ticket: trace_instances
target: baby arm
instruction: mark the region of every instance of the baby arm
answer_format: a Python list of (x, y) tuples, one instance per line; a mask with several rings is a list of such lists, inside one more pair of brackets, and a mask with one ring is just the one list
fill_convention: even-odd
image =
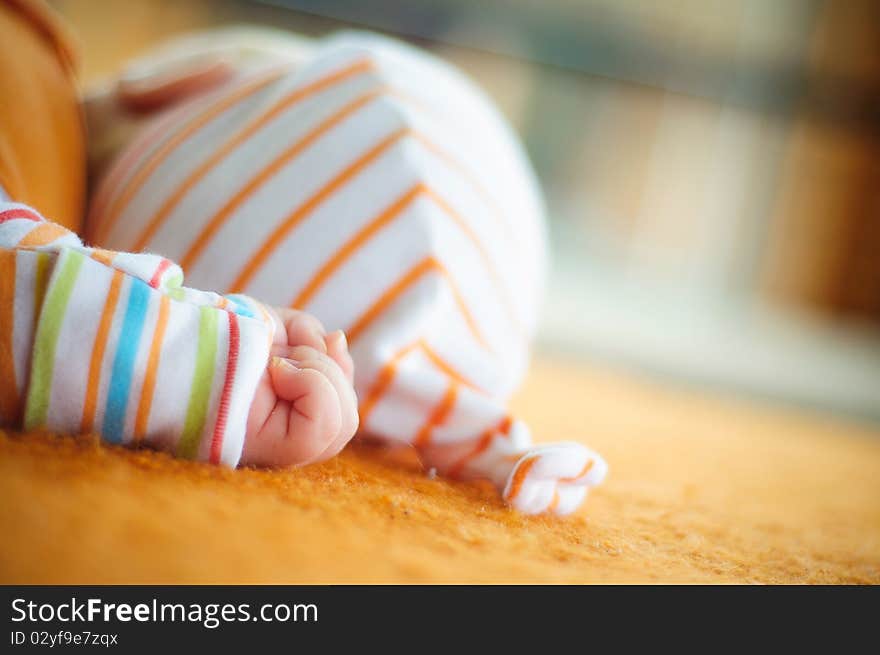
[(240, 462), (265, 465), (304, 464), (338, 452), (356, 430), (350, 360), (341, 334), (324, 336), (321, 326), (305, 314), (278, 312), (240, 295), (228, 297), (181, 287), (182, 273), (177, 266), (157, 255), (112, 252), (84, 247), (77, 236), (22, 205), (0, 202), (0, 424), (72, 432), (97, 432), (111, 443), (143, 443), (174, 452), (178, 456), (234, 466)]

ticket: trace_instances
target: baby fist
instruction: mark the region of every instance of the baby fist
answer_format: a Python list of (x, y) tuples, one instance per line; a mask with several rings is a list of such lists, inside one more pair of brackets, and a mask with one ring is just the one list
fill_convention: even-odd
[(344, 335), (340, 330), (325, 336), (323, 326), (311, 315), (293, 310), (277, 309), (273, 311), (281, 329), (277, 330), (270, 363), (258, 386), (248, 419), (246, 436), (241, 463), (247, 465), (270, 466), (304, 465), (325, 460), (337, 455), (357, 431), (358, 424), (357, 401), (352, 384), (353, 366)]

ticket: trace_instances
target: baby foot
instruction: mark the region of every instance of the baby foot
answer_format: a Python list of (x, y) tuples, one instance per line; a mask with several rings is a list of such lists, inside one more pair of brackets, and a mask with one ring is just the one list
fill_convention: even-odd
[(552, 513), (558, 515), (570, 514), (581, 504), (589, 488), (600, 484), (606, 476), (607, 464), (599, 455), (578, 443), (565, 442), (556, 444), (532, 447), (520, 457), (510, 474), (503, 491), (503, 499), (514, 508), (526, 514)]

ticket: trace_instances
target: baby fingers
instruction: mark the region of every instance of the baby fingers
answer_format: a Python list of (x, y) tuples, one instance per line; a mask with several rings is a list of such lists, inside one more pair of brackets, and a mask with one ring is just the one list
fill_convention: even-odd
[[(358, 428), (357, 400), (350, 380), (339, 365), (333, 358), (307, 346), (297, 346), (284, 349), (284, 365), (303, 371), (309, 371), (323, 377), (335, 394), (335, 407), (338, 417), (338, 425), (333, 429), (331, 425), (318, 426), (318, 422), (314, 420), (314, 411), (320, 411), (322, 406), (329, 412), (329, 403), (319, 400), (319, 394), (323, 394), (323, 389), (318, 389), (317, 379), (313, 381), (315, 396), (309, 402), (314, 404), (307, 406), (306, 397), (291, 394), (302, 394), (303, 390), (301, 386), (288, 389), (281, 386), (284, 381), (280, 379), (279, 366), (270, 367), (276, 394), (280, 397), (293, 403), (293, 410), (302, 410), (300, 417), (291, 415), (290, 438), (298, 438), (297, 433), (321, 433), (322, 450), (308, 460), (312, 462), (327, 459), (337, 454), (350, 440)], [(293, 374), (287, 371), (288, 377)]]
[(354, 378), (354, 365), (353, 360), (348, 350), (348, 346), (346, 336), (342, 330), (337, 330), (329, 334), (325, 339), (327, 349), (327, 353), (339, 366), (351, 384)]
[(306, 312), (282, 308), (274, 308), (276, 313), (283, 327), (283, 331), (276, 333), (275, 343), (283, 345), (302, 345), (311, 347), (323, 353), (327, 353), (327, 346), (325, 341), (326, 331), (322, 323), (314, 316)]
[(357, 410), (357, 399), (351, 381), (341, 367), (332, 357), (305, 346), (296, 346), (288, 349), (287, 357), (296, 362), (299, 367), (318, 371), (328, 379), (337, 392), (339, 398), (342, 423), (340, 429), (337, 442), (341, 441), (343, 446), (348, 442), (357, 430), (359, 420)]
[(293, 464), (302, 465), (314, 462), (337, 440), (343, 424), (340, 396), (334, 386), (324, 374), (312, 368), (302, 367), (288, 360), (275, 357), (269, 369), (272, 385), (279, 401), (263, 428), (267, 436), (278, 435), (269, 442), (274, 442), (276, 451), (270, 459), (276, 464), (285, 465)]

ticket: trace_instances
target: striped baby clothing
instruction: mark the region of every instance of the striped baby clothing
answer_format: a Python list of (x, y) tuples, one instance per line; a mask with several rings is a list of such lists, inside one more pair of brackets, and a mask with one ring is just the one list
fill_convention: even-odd
[(247, 418), (257, 383), (266, 367), (274, 326), (263, 306), (244, 296), (222, 296), (183, 287), (182, 269), (159, 255), (122, 253), (85, 247), (75, 234), (47, 220), (25, 205), (0, 201), (0, 425), (48, 429), (66, 433), (97, 432), (110, 444), (148, 444), (185, 458), (236, 466), (241, 456)]
[(505, 404), (527, 369), (529, 340), (535, 328), (545, 263), (543, 209), (535, 178), (513, 132), (480, 90), (450, 66), (403, 44), (367, 34), (344, 34), (316, 42), (307, 58), (246, 69), (226, 84), (162, 112), (121, 153), (98, 188), (86, 230), (91, 241), (122, 250), (150, 250), (178, 260), (196, 284), (250, 295), (271, 304), (299, 308), (316, 315), (329, 330), (345, 329), (354, 361), (362, 432), (385, 441), (414, 444), (427, 466), (451, 476), (490, 478), (512, 505), (525, 512), (571, 513), (606, 472), (603, 459), (577, 442), (534, 447), (527, 426), (509, 416)]

